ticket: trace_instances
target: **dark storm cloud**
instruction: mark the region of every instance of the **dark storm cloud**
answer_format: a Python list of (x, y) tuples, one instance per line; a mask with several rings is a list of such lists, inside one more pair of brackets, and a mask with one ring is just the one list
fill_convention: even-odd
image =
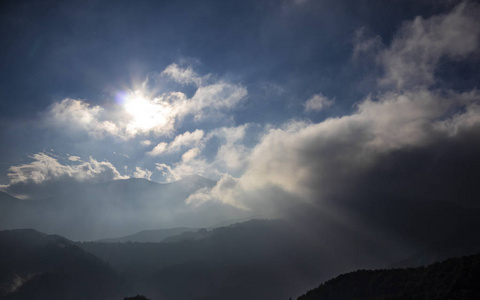
[[(412, 197), (471, 202), (477, 189), (473, 188), (471, 178), (474, 168), (465, 166), (478, 166), (478, 159), (468, 147), (478, 150), (478, 140), (471, 138), (479, 134), (480, 110), (480, 95), (476, 89), (460, 92), (435, 87), (435, 70), (441, 58), (467, 60), (478, 56), (480, 32), (480, 24), (478, 20), (480, 9), (476, 4), (462, 3), (446, 14), (405, 22), (389, 46), (376, 55), (386, 73), (379, 81), (380, 85), (392, 84), (393, 89), (379, 94), (374, 98), (369, 97), (356, 105), (356, 110), (351, 114), (317, 123), (292, 121), (279, 128), (271, 129), (251, 152), (245, 173), (237, 179), (224, 177), (209, 195), (214, 199), (218, 199), (241, 206), (256, 208), (256, 201), (276, 202), (294, 196), (313, 201), (335, 198), (355, 198), (356, 193), (387, 193)], [(465, 190), (471, 196), (455, 197), (455, 191)], [(208, 193), (191, 196), (192, 202), (196, 196), (203, 201), (209, 197)], [(282, 198), (274, 191), (270, 196), (269, 188), (286, 192)], [(423, 158), (422, 163), (413, 163)]]

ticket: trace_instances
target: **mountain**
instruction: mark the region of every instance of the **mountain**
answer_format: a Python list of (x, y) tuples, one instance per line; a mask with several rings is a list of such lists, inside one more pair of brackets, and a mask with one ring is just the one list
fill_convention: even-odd
[(355, 201), (324, 202), (320, 205), (307, 205), (290, 208), (288, 216), (280, 220), (253, 220), (224, 227), (172, 236), (157, 244), (81, 243), (81, 247), (106, 261), (120, 273), (126, 274), (138, 281), (147, 282), (148, 289), (144, 294), (154, 298), (162, 297), (166, 299), (190, 299), (194, 296), (199, 299), (285, 299), (300, 294), (310, 286), (339, 274), (365, 268), (382, 268), (411, 257), (429, 245), (433, 245), (429, 255), (441, 250), (439, 242), (447, 238), (453, 239), (451, 243), (457, 245), (456, 255), (471, 254), (478, 243), (475, 233), (480, 229), (480, 214), (478, 210), (464, 208), (448, 202), (387, 199), (362, 199)]
[(36, 199), (20, 200), (4, 194), (0, 198), (1, 213), (0, 229), (33, 228), (43, 232), (60, 234), (74, 240), (95, 240), (115, 236), (124, 236), (130, 233), (161, 228), (190, 227), (195, 228), (208, 227), (227, 220), (247, 217), (249, 213), (226, 204), (210, 202), (199, 205), (189, 204), (184, 201), (198, 189), (213, 187), (216, 182), (200, 176), (190, 176), (176, 182), (162, 184), (143, 179), (134, 178), (103, 183), (65, 183), (55, 188), (45, 187), (44, 197), (40, 197)]
[(118, 299), (127, 292), (124, 283), (110, 267), (97, 258), (81, 249), (72, 242), (60, 236), (54, 235), (48, 235), (29, 229), (0, 231), (0, 299), (10, 299), (14, 300), (27, 299)]
[(424, 267), (401, 269), (377, 270), (362, 270), (342, 275), (326, 282), (298, 298), (298, 300), (338, 300), (349, 299), (363, 300), (386, 299), (416, 299), (420, 300), (439, 299), (456, 299), (460, 300), (473, 299), (480, 299), (480, 258), (480, 254), (470, 256), (450, 259)]
[(97, 241), (103, 243), (123, 243), (127, 242), (148, 243), (148, 242), (155, 243), (161, 242), (170, 237), (180, 235), (184, 233), (197, 231), (198, 229), (184, 227), (174, 228), (154, 230), (149, 230), (141, 231), (137, 233), (123, 237), (115, 238), (104, 239)]
[[(402, 256), (392, 254), (378, 244), (374, 245), (352, 232), (345, 231), (343, 227), (329, 219), (323, 219), (321, 229), (304, 227), (286, 220), (254, 220), (225, 227), (201, 230), (195, 234), (186, 233), (169, 238), (160, 243), (109, 243), (87, 242), (77, 244), (82, 248), (107, 262), (118, 272), (138, 283), (145, 283), (147, 287), (142, 293), (156, 299), (287, 299), (292, 296), (297, 295), (320, 280), (325, 280), (333, 275), (359, 267), (386, 265)], [(372, 251), (376, 245), (380, 249)]]

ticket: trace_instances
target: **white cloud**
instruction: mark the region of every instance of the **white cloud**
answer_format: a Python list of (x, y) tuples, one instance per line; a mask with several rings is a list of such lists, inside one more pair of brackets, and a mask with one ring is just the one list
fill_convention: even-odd
[(181, 178), (171, 167), (164, 163), (156, 163), (156, 170), (161, 171), (162, 175), (165, 179), (166, 182), (170, 182), (180, 180)]
[(162, 143), (157, 144), (152, 150), (146, 153), (147, 154), (153, 156), (161, 155), (162, 154), (166, 152), (168, 147), (168, 144), (164, 142), (160, 142)]
[(157, 136), (168, 136), (175, 132), (177, 126), (186, 116), (193, 115), (195, 121), (211, 121), (223, 116), (228, 111), (236, 107), (248, 95), (247, 91), (243, 86), (220, 80), (207, 85), (204, 79), (210, 76), (199, 77), (191, 68), (181, 69), (175, 63), (166, 68), (162, 74), (167, 75), (183, 83), (195, 83), (197, 88), (193, 96), (189, 98), (181, 91), (168, 92), (157, 95), (153, 94), (154, 87), (149, 91), (145, 85), (145, 90), (130, 91), (123, 94), (117, 101), (117, 105), (102, 107), (98, 105), (92, 106), (83, 100), (67, 99), (52, 105), (47, 113), (45, 122), (64, 131), (66, 129), (71, 133), (84, 132), (96, 138), (102, 138), (108, 135), (117, 137), (124, 140), (130, 139), (136, 136), (153, 134)]
[(113, 152), (113, 154), (126, 158), (130, 158), (130, 156), (128, 154), (122, 153)]
[(99, 106), (92, 106), (82, 100), (71, 99), (67, 98), (58, 103), (52, 105), (47, 115), (47, 122), (53, 125), (60, 127), (64, 130), (66, 129), (73, 130), (82, 130), (93, 136), (99, 138), (107, 134), (118, 135), (120, 130), (117, 125), (112, 122), (107, 120), (103, 120), (105, 110)]
[(414, 21), (405, 23), (393, 40), (391, 46), (378, 57), (378, 61), (385, 67), (385, 77), (380, 80), (381, 84), (391, 84), (399, 88), (407, 88), (420, 85), (430, 86), (434, 81), (434, 74), (435, 68), (441, 58), (446, 57), (453, 59), (462, 59), (473, 53), (478, 53), (480, 33), (480, 10), (477, 4), (463, 2), (448, 14), (435, 16), (428, 19), (417, 17)]
[(8, 175), (10, 181), (10, 185), (14, 184), (31, 182), (38, 184), (48, 181), (64, 178), (72, 178), (79, 181), (93, 180), (102, 181), (122, 179), (128, 178), (128, 176), (121, 175), (113, 165), (107, 161), (98, 161), (90, 156), (89, 161), (83, 161), (79, 159), (74, 161), (77, 164), (71, 165), (63, 165), (56, 159), (44, 153), (38, 153), (30, 157), (34, 160), (31, 163), (10, 167)]
[(71, 161), (79, 161), (82, 159), (78, 156), (70, 156), (67, 158)]
[(136, 170), (133, 174), (133, 177), (136, 178), (142, 178), (150, 180), (153, 173), (153, 172), (147, 169), (143, 169), (137, 166), (136, 165)]
[(224, 127), (216, 129), (209, 134), (209, 138), (215, 137), (220, 138), (222, 142), (220, 147), (218, 149), (214, 164), (220, 173), (229, 172), (235, 172), (244, 169), (250, 151), (241, 143), (246, 135), (246, 131), (250, 124), (245, 124), (237, 127)]
[(175, 138), (168, 146), (169, 151), (174, 151), (179, 149), (182, 147), (186, 147), (194, 145), (198, 143), (202, 139), (204, 135), (204, 131), (198, 129), (193, 132), (188, 131), (175, 137)]
[(189, 150), (182, 155), (182, 162), (186, 162), (190, 161), (199, 155), (200, 151), (201, 150), (197, 148), (193, 148)]
[(321, 94), (314, 94), (305, 104), (305, 111), (309, 112), (314, 111), (319, 111), (324, 109), (330, 106), (334, 103), (334, 100), (331, 100)]
[[(240, 174), (245, 170), (251, 149), (246, 147), (243, 143), (247, 129), (251, 126), (247, 124), (235, 127), (224, 127), (218, 128), (210, 132), (205, 136), (198, 134), (199, 139), (188, 138), (184, 138), (194, 136), (193, 133), (177, 139), (179, 145), (193, 145), (195, 146), (183, 153), (181, 160), (168, 165), (164, 163), (157, 165), (157, 170), (162, 171), (162, 175), (166, 181), (177, 180), (186, 176), (194, 174), (198, 174), (211, 178), (220, 178), (229, 174)], [(208, 153), (202, 152), (206, 146), (211, 147), (210, 152), (214, 147), (216, 150), (216, 155), (212, 158), (208, 158)], [(164, 145), (167, 149), (173, 143)], [(185, 142), (194, 140), (196, 143)], [(178, 151), (181, 147), (175, 147)]]
[(176, 136), (172, 142), (168, 143), (162, 142), (158, 144), (149, 152), (146, 154), (153, 156), (160, 155), (166, 153), (170, 153), (178, 151), (184, 147), (190, 147), (200, 143), (204, 135), (204, 131), (198, 129), (193, 132), (188, 131), (182, 134)]
[(199, 88), (189, 102), (185, 105), (185, 114), (193, 114), (195, 120), (202, 120), (206, 116), (215, 116), (219, 113), (221, 116), (223, 110), (229, 110), (238, 105), (248, 94), (246, 88), (241, 86), (224, 82), (220, 82), (215, 84), (210, 85)]
[[(162, 149), (157, 152), (166, 153), (180, 150), (185, 147), (192, 147), (184, 152), (180, 161), (172, 163), (168, 166), (162, 163), (161, 170), (169, 170), (166, 174), (171, 173), (175, 175), (169, 179), (176, 178), (182, 178), (187, 175), (198, 174), (211, 178), (219, 178), (226, 174), (238, 174), (244, 171), (250, 151), (243, 143), (248, 124), (235, 127), (224, 127), (218, 128), (210, 132), (206, 136), (201, 132), (196, 131), (192, 133), (188, 132), (175, 138), (170, 144), (161, 145)], [(215, 157), (207, 159), (206, 154), (202, 152), (208, 143), (210, 147), (216, 148), (216, 153)]]
[[(168, 76), (174, 80), (182, 84), (194, 84), (197, 86), (202, 86), (205, 79), (200, 76), (193, 70), (191, 66), (184, 68), (179, 67), (177, 64), (173, 63), (166, 68), (161, 74), (162, 75)], [(206, 78), (210, 77), (207, 74)]]
[(187, 176), (196, 174), (212, 178), (216, 178), (219, 175), (214, 167), (203, 158), (195, 157), (190, 157), (190, 159), (184, 160), (178, 162), (173, 164), (173, 167), (169, 167), (171, 172), (173, 172), (179, 179)]
[(209, 189), (205, 188), (198, 191), (191, 195), (186, 199), (186, 203), (194, 205), (200, 205), (208, 201), (220, 201), (231, 205), (236, 207), (246, 209), (236, 199), (235, 193), (237, 192), (237, 188), (239, 184), (239, 180), (225, 173), (213, 188)]

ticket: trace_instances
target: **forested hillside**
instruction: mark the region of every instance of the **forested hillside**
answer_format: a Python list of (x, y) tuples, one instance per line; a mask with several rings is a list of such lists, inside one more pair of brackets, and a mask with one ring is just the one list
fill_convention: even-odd
[(460, 300), (475, 299), (480, 299), (480, 254), (472, 256), (453, 258), (424, 267), (400, 269), (376, 270), (361, 270), (339, 276), (324, 283), (315, 289), (298, 298), (298, 300), (363, 300), (398, 299), (439, 300), (456, 299)]

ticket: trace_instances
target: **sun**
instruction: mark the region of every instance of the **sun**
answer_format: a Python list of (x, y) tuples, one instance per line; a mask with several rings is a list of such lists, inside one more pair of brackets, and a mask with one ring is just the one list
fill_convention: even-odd
[(135, 92), (126, 96), (122, 106), (130, 118), (126, 130), (132, 133), (136, 133), (140, 131), (147, 132), (152, 130), (157, 131), (168, 128), (164, 128), (169, 125), (171, 111), (171, 107), (166, 103), (149, 99), (139, 92)]

